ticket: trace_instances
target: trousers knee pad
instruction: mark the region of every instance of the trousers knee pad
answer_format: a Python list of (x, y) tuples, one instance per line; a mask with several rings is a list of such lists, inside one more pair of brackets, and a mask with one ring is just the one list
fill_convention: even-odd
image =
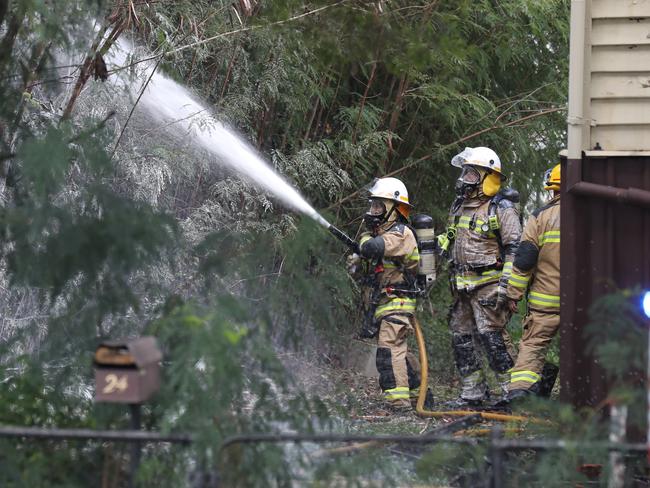
[(413, 390), (419, 388), (421, 380), (419, 374), (411, 364), (407, 356), (406, 360), (408, 380), (409, 385), (409, 389)]
[(497, 373), (504, 373), (514, 366), (514, 361), (507, 349), (503, 336), (501, 331), (489, 331), (491, 332), (481, 333), (480, 337), (486, 353), (490, 367)]
[(376, 366), (379, 373), (379, 382), (381, 390), (387, 390), (396, 388), (396, 381), (392, 366), (392, 356), (390, 348), (378, 347), (376, 355)]
[(452, 344), (456, 366), (461, 376), (465, 377), (480, 369), (480, 364), (476, 356), (474, 348), (473, 338), (471, 334), (454, 334), (452, 340)]

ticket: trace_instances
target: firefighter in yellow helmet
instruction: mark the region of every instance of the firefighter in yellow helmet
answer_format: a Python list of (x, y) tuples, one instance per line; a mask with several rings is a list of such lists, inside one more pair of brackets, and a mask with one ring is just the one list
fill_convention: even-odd
[(486, 147), (467, 148), (452, 159), (451, 164), (462, 171), (456, 183), (456, 198), (451, 207), (447, 232), (437, 237), (438, 245), (443, 255), (448, 257), (452, 292), (454, 299), (449, 318), (455, 362), (460, 376), (461, 388), (459, 398), (453, 403), (453, 407), (480, 406), (491, 397), (475, 344), (480, 342), (501, 389), (501, 395), (506, 395), (510, 369), (514, 364), (514, 348), (505, 327), (512, 315), (507, 306), (506, 287), (521, 234), (521, 226), (517, 209), (518, 193), (510, 188), (500, 190), (505, 178), (502, 173), (500, 159), (494, 151)]
[(560, 321), (560, 186), (561, 179), (559, 163), (545, 174), (544, 188), (552, 193), (552, 198), (547, 204), (534, 211), (526, 224), (521, 242), (514, 261), (513, 270), (508, 282), (507, 294), (510, 300), (509, 306), (514, 312), (517, 303), (527, 293), (528, 312), (523, 322), (523, 334), (516, 363), (511, 371), (508, 397), (508, 401), (530, 394), (549, 397), (559, 370), (556, 365), (544, 361), (550, 343), (557, 332)]
[[(411, 410), (411, 398), (417, 395), (420, 386), (419, 365), (412, 354), (408, 353), (407, 339), (414, 327), (417, 287), (416, 277), (419, 259), (418, 245), (414, 233), (407, 224), (411, 206), (406, 186), (397, 178), (380, 178), (369, 188), (369, 208), (363, 219), (369, 231), (361, 235), (359, 242), (359, 253), (365, 262), (367, 322), (362, 329), (362, 336), (367, 338), (378, 336), (376, 359), (380, 387), (390, 408), (396, 410)], [(355, 264), (356, 255), (347, 264)]]

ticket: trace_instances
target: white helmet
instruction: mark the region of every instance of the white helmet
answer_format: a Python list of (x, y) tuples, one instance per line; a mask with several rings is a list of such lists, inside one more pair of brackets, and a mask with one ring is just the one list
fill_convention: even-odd
[(399, 203), (411, 206), (406, 187), (399, 179), (390, 177), (376, 179), (369, 188), (370, 198), (380, 198), (392, 200)]
[(463, 165), (470, 165), (489, 169), (499, 174), (503, 179), (503, 174), (501, 168), (501, 163), (499, 157), (492, 149), (485, 147), (475, 147), (477, 148), (466, 147), (463, 151), (452, 158), (451, 165), (457, 167), (462, 168)]

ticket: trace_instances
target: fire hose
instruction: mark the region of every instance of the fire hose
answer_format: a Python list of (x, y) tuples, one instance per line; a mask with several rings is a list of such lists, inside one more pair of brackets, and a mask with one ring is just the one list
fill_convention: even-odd
[[(424, 404), (427, 390), (426, 386), (428, 381), (428, 361), (424, 337), (419, 322), (415, 319), (415, 331), (419, 352), (419, 358), (421, 366), (421, 386), (416, 406), (416, 412), (420, 417), (429, 418), (452, 417), (462, 417), (470, 415), (479, 414), (482, 419), (503, 422), (512, 422), (539, 421), (539, 420), (516, 415), (468, 410), (438, 411), (432, 411), (424, 409)], [(335, 226), (329, 224), (328, 231), (347, 246), (354, 252), (359, 252), (359, 246), (357, 242)]]
[(415, 319), (415, 331), (416, 339), (419, 351), (419, 359), (421, 366), (421, 386), (416, 406), (416, 413), (421, 417), (428, 418), (453, 417), (460, 417), (475, 414), (479, 414), (482, 419), (503, 422), (514, 422), (535, 421), (535, 419), (526, 418), (522, 416), (496, 413), (466, 410), (440, 411), (432, 411), (424, 409), (424, 404), (427, 390), (426, 386), (428, 382), (428, 360), (424, 338), (419, 322)]

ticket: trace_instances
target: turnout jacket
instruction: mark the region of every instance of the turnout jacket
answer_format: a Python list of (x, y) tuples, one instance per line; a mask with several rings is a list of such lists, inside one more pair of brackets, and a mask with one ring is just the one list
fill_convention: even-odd
[(514, 300), (520, 300), (528, 288), (528, 305), (530, 309), (538, 311), (559, 313), (560, 304), (560, 197), (559, 195), (550, 200), (548, 204), (534, 211), (526, 224), (523, 236), (515, 258), (513, 270), (508, 282), (507, 296)]
[(379, 227), (374, 237), (370, 234), (362, 234), (360, 241), (361, 256), (377, 264), (374, 269), (369, 270), (376, 274), (376, 285), (379, 292), (379, 296), (374, 314), (375, 320), (396, 313), (403, 313), (414, 314), (416, 307), (416, 300), (414, 294), (408, 292), (414, 290), (419, 260), (419, 252), (416, 238), (413, 231), (404, 223), (395, 221), (386, 223)]
[(498, 223), (494, 222), (490, 226), (490, 205), (493, 199), (483, 197), (465, 200), (457, 212), (450, 214), (449, 228), (454, 230), (455, 236), (450, 248), (450, 256), (453, 266), (453, 283), (456, 289), (470, 291), (487, 284), (505, 280), (509, 277), (515, 252), (521, 236), (521, 226), (517, 209), (510, 200), (502, 199), (495, 203), (494, 213)]

